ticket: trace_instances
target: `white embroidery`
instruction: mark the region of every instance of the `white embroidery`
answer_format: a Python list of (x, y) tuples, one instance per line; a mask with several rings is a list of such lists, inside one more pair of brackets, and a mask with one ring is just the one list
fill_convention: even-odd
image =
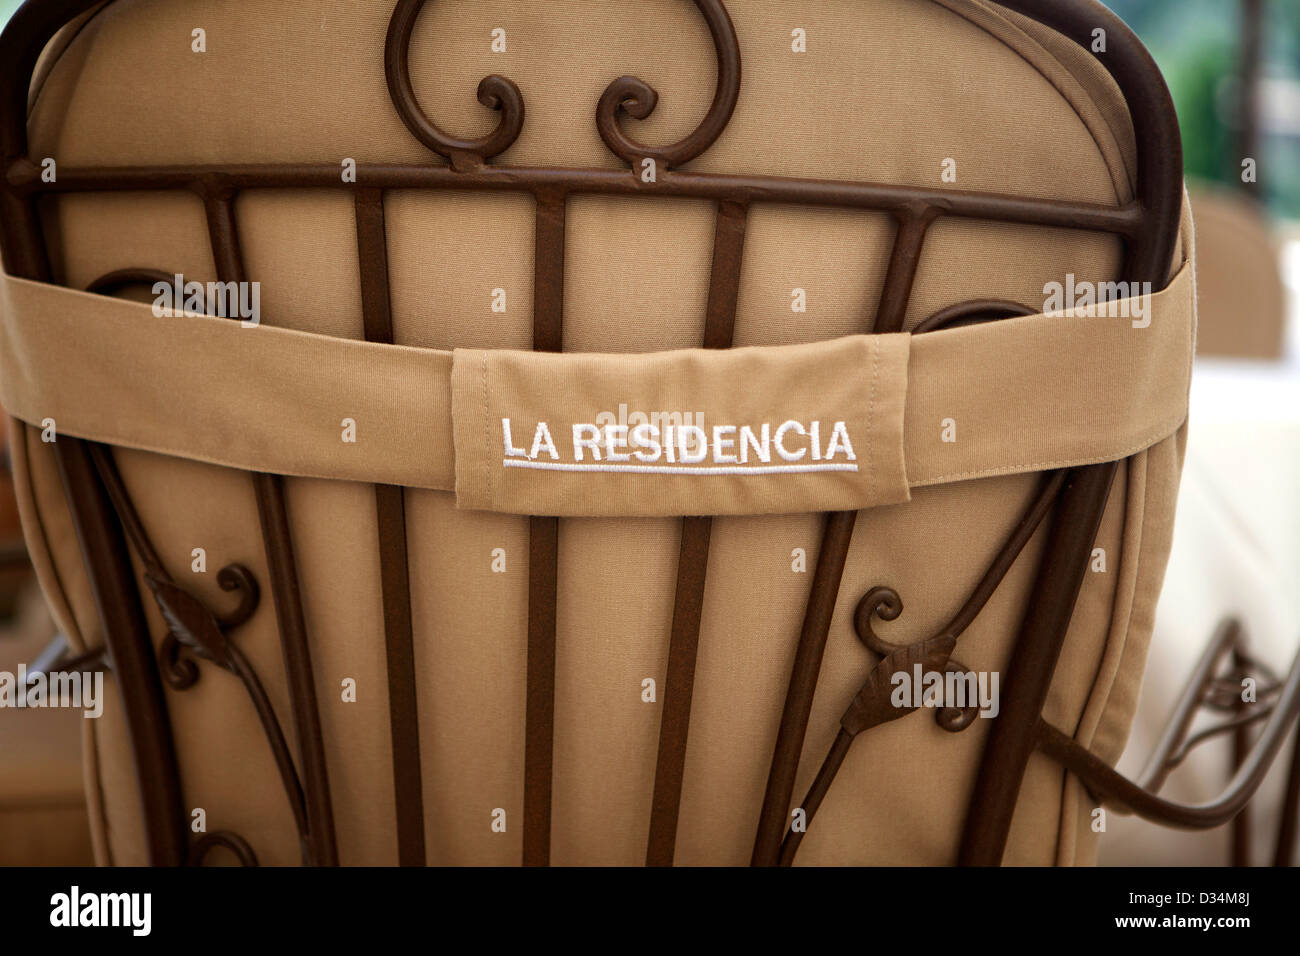
[(852, 463), (760, 466), (655, 466), (604, 464), (576, 464), (508, 459), (503, 459), (503, 465), (510, 467), (576, 472), (626, 472), (646, 474), (739, 475), (789, 474), (823, 472), (858, 472), (858, 466)]
[[(788, 420), (774, 427), (773, 423), (712, 426), (711, 430), (694, 424), (641, 424), (579, 422), (571, 426), (571, 455), (564, 461), (546, 422), (538, 422), (530, 451), (514, 445), (510, 418), (502, 418), (503, 466), (551, 471), (689, 475), (752, 475), (858, 471), (857, 458), (845, 421), (832, 422), (829, 440), (823, 447), (821, 422)], [(771, 464), (773, 446), (782, 462)]]

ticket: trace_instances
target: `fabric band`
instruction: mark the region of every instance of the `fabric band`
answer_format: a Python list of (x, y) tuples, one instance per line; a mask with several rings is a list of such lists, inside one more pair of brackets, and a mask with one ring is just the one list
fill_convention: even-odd
[(509, 513), (590, 516), (787, 513), (855, 509), (906, 501), (912, 487), (1124, 458), (1172, 434), (1185, 420), (1195, 333), (1194, 272), (1187, 264), (1163, 292), (1080, 311), (1009, 319), (918, 335), (854, 336), (806, 345), (619, 355), (468, 350), (451, 352), (366, 342), (190, 314), (160, 316), (148, 305), (5, 276), (0, 291), (0, 397), (9, 413), (56, 436), (68, 435), (246, 470), (454, 491), (460, 507)]

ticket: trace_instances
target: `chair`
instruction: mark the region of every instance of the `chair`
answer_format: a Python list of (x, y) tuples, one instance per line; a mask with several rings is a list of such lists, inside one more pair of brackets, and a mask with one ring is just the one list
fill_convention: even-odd
[(1227, 158), (1229, 182), (1240, 182), (1237, 190), (1209, 183), (1196, 183), (1188, 189), (1198, 231), (1198, 355), (1272, 360), (1283, 358), (1286, 317), (1286, 293), (1277, 248), (1256, 175), (1246, 175), (1241, 163), (1262, 156), (1261, 115), (1266, 5), (1262, 0), (1242, 0), (1234, 131), (1235, 151)]
[(1199, 268), (1198, 273), (1198, 355), (1277, 361), (1284, 357), (1287, 304), (1278, 246), (1260, 202), (1239, 192), (1202, 183), (1189, 193), (1198, 229)]
[[(51, 606), (77, 652), (99, 657), (117, 691), (91, 734), (97, 856), (108, 863), (500, 864), (1089, 863), (1100, 798), (1182, 826), (1218, 826), (1243, 806), (1298, 715), (1299, 669), (1272, 698), (1262, 739), (1223, 799), (1204, 809), (1175, 806), (1113, 772), (1132, 715), (1172, 526), (1194, 329), (1190, 242), (1174, 108), (1149, 56), (1119, 20), (1092, 0), (922, 0), (696, 3), (243, 3), (50, 0), (24, 5), (0, 40), (0, 235), (6, 278), (0, 399), (26, 425), (14, 453), (28, 545)], [(898, 675), (1000, 685), (995, 707), (892, 703)], [(173, 277), (261, 298), (258, 319), (204, 302), (161, 309)]]

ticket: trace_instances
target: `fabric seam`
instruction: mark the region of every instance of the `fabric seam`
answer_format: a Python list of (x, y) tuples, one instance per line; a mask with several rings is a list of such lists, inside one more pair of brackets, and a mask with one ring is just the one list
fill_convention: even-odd
[(872, 368), (872, 378), (868, 406), (866, 438), (868, 452), (871, 456), (872, 466), (868, 468), (867, 483), (867, 492), (868, 500), (874, 500), (874, 490), (875, 464), (879, 457), (874, 452), (874, 447), (871, 441), (872, 424), (876, 414), (876, 389), (878, 374), (880, 344), (878, 340), (871, 340), (873, 357)]
[(1114, 453), (1108, 453), (1082, 460), (1070, 459), (1014, 464), (1002, 466), (997, 470), (978, 470), (920, 478), (910, 484), (914, 487), (942, 484), (961, 480), (1058, 469), (1064, 467), (1077, 467), (1111, 461), (1118, 461), (1151, 447), (1175, 433), (1186, 420), (1187, 413), (1184, 409), (1180, 418), (1170, 426), (1161, 425), (1152, 436), (1142, 439), (1136, 444)]
[(481, 364), (481, 382), (483, 413), (483, 442), (484, 466), (486, 470), (487, 499), (494, 506), (498, 505), (495, 490), (495, 470), (491, 465), (491, 439), (489, 423), (489, 406), (488, 365), (487, 356), (483, 355), (480, 360)]

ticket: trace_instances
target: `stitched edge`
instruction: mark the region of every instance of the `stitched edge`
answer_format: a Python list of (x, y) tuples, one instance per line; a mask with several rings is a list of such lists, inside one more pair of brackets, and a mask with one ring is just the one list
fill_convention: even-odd
[(968, 479), (1048, 470), (1066, 467), (1075, 467), (1122, 459), (1149, 448), (1174, 434), (1187, 421), (1187, 411), (1183, 410), (1179, 419), (1171, 425), (1162, 425), (1151, 435), (1126, 448), (1081, 459), (1068, 458), (1046, 461), (1002, 465), (992, 469), (978, 470), (921, 478), (909, 483), (913, 488)]
[(871, 464), (867, 471), (867, 493), (868, 499), (874, 501), (874, 487), (875, 467), (878, 457), (875, 453), (871, 438), (872, 424), (876, 414), (876, 388), (878, 376), (878, 371), (880, 344), (878, 340), (871, 340), (872, 354), (872, 376), (868, 407), (866, 434), (866, 445)]
[(484, 465), (486, 472), (487, 499), (493, 506), (497, 504), (495, 492), (495, 470), (491, 464), (491, 438), (489, 424), (488, 357), (484, 355), (481, 358), (481, 379), (483, 414), (483, 432), (484, 438), (482, 451), (484, 456)]
[[(14, 484), (16, 504), (22, 523), (23, 540), (27, 546), (33, 570), (56, 624), (63, 629), (78, 651), (90, 650), (78, 620), (55, 555), (41, 505), (37, 502), (37, 481), (33, 472), (29, 428), (37, 427), (10, 415), (10, 422), (21, 422), (21, 428), (10, 428), (11, 448), (11, 472)], [(61, 488), (59, 502), (64, 503)]]
[[(1175, 433), (1186, 421), (1186, 412), (1174, 425), (1160, 428), (1154, 436), (1115, 452), (1106, 452), (1080, 459), (1066, 458), (1049, 461), (1011, 464), (989, 469), (918, 478), (907, 482), (909, 488), (924, 487), (964, 480), (1080, 466), (1121, 459), (1151, 447)], [(101, 432), (91, 434), (71, 429), (60, 429), (67, 435), (136, 450), (243, 471), (269, 470), (259, 463), (245, 464), (211, 457), (196, 455), (192, 451), (143, 443), (138, 439)], [(276, 466), (269, 469), (285, 476), (368, 483), (385, 480), (380, 476), (368, 475), (352, 477), (306, 469), (288, 469)], [(450, 485), (404, 480), (399, 483), (412, 488), (443, 492), (455, 492), (455, 475)]]
[[(1123, 514), (1119, 522), (1116, 574), (1111, 588), (1105, 636), (1095, 663), (1087, 694), (1069, 735), (1089, 751), (1100, 719), (1090, 717), (1099, 693), (1107, 697), (1122, 667), (1133, 603), (1137, 593), (1137, 577), (1141, 568), (1136, 564), (1133, 569), (1134, 579), (1127, 605), (1123, 605), (1123, 584), (1120, 572), (1127, 573), (1127, 538), (1134, 524), (1131, 505), (1133, 493), (1133, 458), (1123, 461), (1125, 486), (1122, 505)], [(1079, 813), (1085, 810), (1087, 789), (1077, 777), (1067, 772), (1061, 794), (1061, 825), (1057, 842), (1056, 866), (1076, 866), (1086, 839), (1080, 840)], [(1141, 517), (1137, 521), (1135, 561), (1139, 560), (1143, 527)], [(1115, 495), (1113, 487), (1107, 501), (1107, 511)], [(1112, 654), (1116, 655), (1113, 666), (1107, 666)], [(1096, 806), (1103, 806), (1106, 801), (1097, 801)], [(1067, 828), (1066, 821), (1073, 821)]]
[[(1121, 621), (1117, 621), (1113, 611), (1111, 625), (1092, 686), (1075, 732), (1076, 739), (1091, 751), (1104, 724), (1116, 684), (1124, 668), (1130, 649), (1134, 610), (1140, 594), (1144, 571), (1143, 548), (1146, 543), (1152, 490), (1150, 452), (1148, 448), (1142, 466), (1141, 515), (1133, 515), (1134, 496), (1132, 489), (1134, 468), (1131, 461), (1126, 463), (1126, 493), (1123, 507), (1125, 511), (1119, 558), (1122, 569), (1127, 551), (1124, 538), (1130, 524), (1136, 524), (1136, 540), (1132, 549), (1133, 572), (1131, 587)], [(1109, 674), (1105, 673), (1106, 657), (1113, 641), (1117, 644), (1115, 663)], [(1082, 801), (1083, 783), (1076, 780), (1075, 801)], [(1077, 839), (1070, 865), (1077, 864), (1080, 850)], [(1121, 598), (1118, 578), (1114, 598), (1117, 603)], [(1099, 700), (1094, 717), (1092, 704)], [(1085, 721), (1092, 725), (1085, 728)]]
[[(1097, 148), (1097, 154), (1108, 175), (1116, 205), (1131, 201), (1134, 190), (1132, 183), (1133, 170), (1127, 168), (1119, 138), (1106, 117), (1102, 106), (1072, 71), (1045, 46), (1001, 10), (992, 8), (980, 0), (966, 0), (971, 6), (1014, 33), (1014, 37), (1000, 35), (972, 14), (972, 9), (959, 9), (957, 5), (962, 0), (936, 0), (937, 4), (1000, 43), (1037, 73), (1067, 106)], [(1099, 136), (1099, 132), (1084, 114), (1076, 97), (1086, 100), (1097, 110), (1100, 122), (1119, 161), (1119, 169), (1115, 168)], [(1049, 75), (1045, 68), (1033, 58), (1039, 56), (1059, 68), (1062, 74), (1070, 79), (1077, 89), (1068, 91), (1059, 78)]]

